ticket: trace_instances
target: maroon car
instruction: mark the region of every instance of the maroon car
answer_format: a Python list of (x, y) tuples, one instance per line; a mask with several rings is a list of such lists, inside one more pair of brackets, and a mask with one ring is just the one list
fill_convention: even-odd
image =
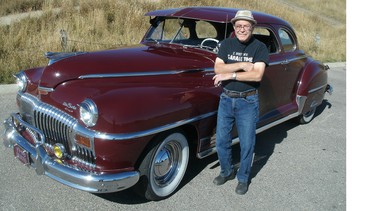
[[(189, 160), (192, 156), (203, 158), (216, 152), (215, 145), (215, 133), (217, 109), (221, 88), (213, 85), (214, 63), (220, 41), (234, 35), (231, 21), (238, 9), (210, 7), (188, 7), (153, 11), (146, 14), (150, 19), (150, 26), (139, 46), (106, 50), (94, 52), (46, 53), (49, 62), (47, 66), (22, 71), (16, 75), (19, 88), (17, 95), (18, 113), (13, 113), (5, 122), (4, 144), (13, 149), (15, 155), (22, 163), (35, 169), (37, 174), (44, 175), (71, 187), (90, 192), (99, 193), (117, 192), (132, 187), (139, 193), (150, 200), (159, 200), (168, 197), (176, 190), (184, 176)], [(331, 92), (331, 88), (327, 81), (327, 73), (328, 67), (308, 56), (299, 48), (296, 35), (290, 24), (280, 18), (260, 12), (252, 13), (258, 22), (253, 35), (268, 46), (270, 57), (270, 63), (266, 70), (259, 90), (260, 104), (260, 120), (257, 126), (257, 133), (296, 117), (302, 124), (312, 120), (316, 109), (322, 102), (326, 91)], [(238, 143), (237, 133), (233, 129), (233, 144)]]

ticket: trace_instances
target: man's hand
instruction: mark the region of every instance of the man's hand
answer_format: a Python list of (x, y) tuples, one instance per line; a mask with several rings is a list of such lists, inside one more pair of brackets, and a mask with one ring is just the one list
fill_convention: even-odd
[(213, 77), (214, 83), (214, 84), (216, 87), (220, 86), (222, 81), (228, 80), (232, 79), (232, 74), (230, 73), (225, 73), (221, 74), (217, 74)]
[(250, 72), (250, 71), (254, 70), (254, 64), (249, 62), (241, 62), (242, 70), (246, 72)]

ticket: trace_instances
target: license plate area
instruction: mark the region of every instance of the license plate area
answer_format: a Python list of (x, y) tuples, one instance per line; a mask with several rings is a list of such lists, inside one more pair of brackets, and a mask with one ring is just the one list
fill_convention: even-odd
[(19, 160), (25, 165), (30, 165), (30, 157), (28, 152), (18, 145), (14, 145), (14, 147), (13, 148), (15, 157)]

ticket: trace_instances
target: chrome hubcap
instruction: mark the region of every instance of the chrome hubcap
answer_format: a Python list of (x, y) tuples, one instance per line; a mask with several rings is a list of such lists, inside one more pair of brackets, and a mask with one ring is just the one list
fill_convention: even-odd
[(158, 186), (163, 187), (168, 185), (175, 177), (178, 172), (179, 166), (181, 162), (181, 156), (182, 150), (180, 145), (176, 142), (169, 142), (159, 151), (158, 152), (155, 158), (154, 165), (154, 170), (153, 168), (155, 182)]

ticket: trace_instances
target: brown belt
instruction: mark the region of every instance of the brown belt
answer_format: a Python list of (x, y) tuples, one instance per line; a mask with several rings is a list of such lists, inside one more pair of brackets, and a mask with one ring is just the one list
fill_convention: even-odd
[(257, 94), (257, 90), (255, 89), (250, 91), (244, 92), (231, 91), (229, 90), (223, 89), (225, 94), (230, 97), (233, 98), (243, 98), (253, 95)]

